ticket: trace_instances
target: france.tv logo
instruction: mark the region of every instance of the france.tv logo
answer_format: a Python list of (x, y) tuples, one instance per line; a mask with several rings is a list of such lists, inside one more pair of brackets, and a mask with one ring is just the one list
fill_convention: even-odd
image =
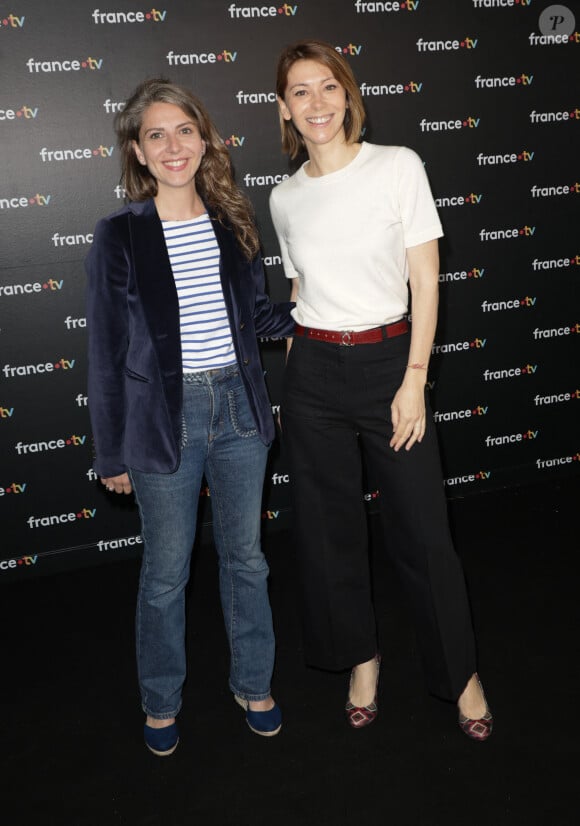
[(25, 20), (25, 16), (20, 17), (11, 13), (0, 18), (0, 29), (6, 28), (11, 29), (22, 29), (24, 25)]
[(150, 22), (159, 23), (165, 22), (167, 11), (163, 11), (152, 8), (147, 11), (135, 11), (119, 12), (115, 11), (109, 12), (102, 12), (98, 9), (94, 9), (91, 16), (95, 25), (104, 24), (144, 23)]

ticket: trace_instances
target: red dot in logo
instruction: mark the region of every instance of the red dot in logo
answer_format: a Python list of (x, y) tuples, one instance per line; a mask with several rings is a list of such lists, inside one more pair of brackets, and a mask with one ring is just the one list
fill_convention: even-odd
[(578, 460), (578, 456), (576, 455), (575, 455), (572, 457), (573, 461), (577, 461)]
[(229, 146), (231, 142), (229, 141), (231, 140), (227, 139), (224, 141), (225, 145)]
[(467, 122), (465, 119), (463, 122), (462, 120), (462, 125), (465, 126), (467, 126)]
[(81, 64), (82, 68), (86, 68), (87, 66), (87, 62), (85, 61), (84, 60)]
[(470, 344), (470, 348), (473, 348), (474, 346), (474, 342), (471, 342)]
[(462, 48), (465, 47), (465, 41), (462, 41), (461, 40), (460, 45)]
[(22, 117), (22, 111), (18, 111), (16, 114), (18, 118)]
[(3, 25), (7, 26), (8, 24), (8, 19), (6, 18), (5, 17), (2, 21)]
[(60, 365), (61, 364), (57, 363), (53, 365), (55, 369), (60, 369)]
[(47, 283), (43, 283), (42, 286), (43, 289), (48, 289), (48, 285)]
[(9, 494), (10, 493), (13, 491), (9, 488), (6, 488), (5, 491), (5, 493)]
[(92, 152), (93, 156), (97, 156), (99, 153), (99, 151), (95, 149), (96, 150), (92, 150)]
[(476, 415), (477, 413), (477, 409), (474, 409), (471, 411), (472, 415)]
[(147, 20), (151, 19), (152, 16), (151, 13), (146, 13), (145, 17), (146, 17)]
[(524, 234), (524, 230), (522, 229), (519, 230), (519, 235), (523, 235)]
[(348, 49), (347, 47), (343, 47), (342, 51), (344, 55), (345, 54), (348, 54)]
[(221, 61), (223, 59), (223, 55), (219, 54), (217, 56), (218, 61)]
[(406, 92), (409, 91), (409, 87), (410, 86), (406, 85), (405, 84), (404, 89)]
[(404, 2), (400, 4), (400, 8), (401, 10), (406, 8), (407, 4)]
[(521, 369), (521, 373), (524, 374), (528, 373), (527, 368), (526, 369), (525, 367)]
[(23, 562), (20, 558), (17, 562), (17, 564), (21, 566), (23, 563)]
[(283, 10), (282, 8), (278, 8), (278, 14), (283, 14)]
[(521, 78), (516, 78), (516, 82), (517, 84), (521, 84)]
[(523, 154), (518, 154), (517, 159), (520, 160), (521, 160), (523, 156), (521, 155)]
[(523, 433), (525, 434), (522, 434), (523, 439), (527, 439), (527, 433)]
[(76, 516), (77, 520), (78, 519), (82, 518), (82, 513), (77, 513)]
[(30, 205), (31, 203), (31, 205), (35, 203), (34, 198), (29, 198), (28, 201)]
[(67, 445), (70, 445), (72, 443), (70, 439), (67, 439), (66, 442)]
[(468, 271), (467, 276), (468, 274), (468, 278), (471, 278), (473, 275), (473, 271)]

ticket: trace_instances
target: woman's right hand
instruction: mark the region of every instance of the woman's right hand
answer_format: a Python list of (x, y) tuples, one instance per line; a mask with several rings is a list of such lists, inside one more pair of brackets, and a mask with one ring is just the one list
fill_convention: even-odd
[(106, 488), (108, 492), (114, 492), (120, 494), (130, 494), (132, 491), (132, 487), (128, 473), (124, 473), (117, 476), (111, 477), (101, 477), (100, 481)]

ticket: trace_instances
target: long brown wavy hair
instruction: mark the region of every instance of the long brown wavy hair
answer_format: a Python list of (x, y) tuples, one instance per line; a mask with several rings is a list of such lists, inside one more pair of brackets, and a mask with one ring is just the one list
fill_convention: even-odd
[[(345, 90), (347, 105), (344, 121), (345, 136), (347, 143), (357, 143), (360, 139), (365, 119), (364, 105), (358, 85), (350, 66), (344, 57), (330, 44), (320, 40), (312, 39), (297, 42), (284, 48), (278, 60), (276, 79), (276, 93), (283, 102), (288, 82), (288, 74), (293, 64), (300, 60), (312, 60), (325, 66)], [(305, 147), (302, 136), (292, 121), (285, 120), (279, 110), (280, 125), (282, 138), (282, 148), (293, 160)]]
[(143, 201), (157, 195), (157, 181), (147, 168), (138, 162), (132, 143), (139, 142), (139, 135), (145, 110), (153, 103), (162, 102), (176, 105), (194, 121), (206, 146), (206, 150), (196, 175), (196, 187), (199, 195), (220, 221), (231, 228), (241, 249), (250, 261), (257, 253), (260, 245), (251, 203), (235, 183), (230, 156), (207, 111), (199, 99), (187, 89), (162, 78), (153, 78), (144, 81), (137, 87), (126, 102), (125, 107), (115, 118), (115, 127), (121, 158), (121, 182), (129, 199), (135, 201)]

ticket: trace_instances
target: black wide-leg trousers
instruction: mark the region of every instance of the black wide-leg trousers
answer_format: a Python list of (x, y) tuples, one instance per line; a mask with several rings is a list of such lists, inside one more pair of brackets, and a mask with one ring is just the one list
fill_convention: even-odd
[(389, 407), (407, 368), (410, 333), (372, 344), (342, 345), (295, 337), (286, 366), (282, 404), (283, 437), (290, 468), (296, 543), (302, 589), (305, 661), (310, 665), (338, 671), (373, 658), (378, 648), (370, 579), (366, 510), (363, 497), (363, 467), (379, 489), (386, 551), (391, 555), (411, 603), (428, 690), (439, 697), (456, 701), (477, 665), (470, 609), (462, 569), (451, 540), (436, 435), (429, 407), (426, 433), (421, 443), (396, 452), (388, 445), (393, 431)]

